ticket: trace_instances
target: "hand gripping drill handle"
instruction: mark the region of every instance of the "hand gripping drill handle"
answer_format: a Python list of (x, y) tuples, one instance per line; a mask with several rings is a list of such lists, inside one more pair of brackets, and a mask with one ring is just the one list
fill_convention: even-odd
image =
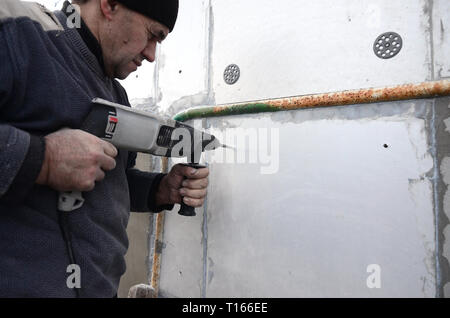
[[(178, 212), (179, 215), (186, 216), (196, 216), (195, 208), (184, 203), (183, 198), (182, 198), (180, 210)], [(190, 163), (182, 165), (190, 167), (197, 169), (206, 168), (206, 166), (194, 163)]]

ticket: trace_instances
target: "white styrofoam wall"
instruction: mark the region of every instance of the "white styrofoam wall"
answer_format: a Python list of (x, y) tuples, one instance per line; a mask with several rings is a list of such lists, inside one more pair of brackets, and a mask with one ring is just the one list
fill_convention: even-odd
[[(211, 175), (205, 215), (200, 212), (196, 220), (184, 220), (171, 211), (166, 218), (161, 289), (165, 295), (197, 297), (359, 297), (431, 297), (436, 296), (435, 233), (432, 183), (429, 176), (433, 168), (426, 120), (417, 114), (417, 109), (428, 110), (431, 103), (421, 101), (296, 111), (276, 114), (247, 115), (206, 120), (212, 132), (220, 135), (228, 128), (278, 128), (280, 133), (279, 173), (262, 176), (260, 166), (252, 164), (219, 164), (209, 157)], [(301, 1), (211, 0), (210, 46), (205, 42), (211, 61), (211, 92), (216, 104), (427, 81), (433, 79), (432, 64), (430, 5), (428, 1)], [(395, 31), (403, 37), (404, 45), (399, 55), (389, 60), (381, 60), (374, 55), (372, 46), (376, 36), (387, 31)], [(225, 85), (222, 71), (233, 62), (241, 67), (241, 78), (234, 86)], [(372, 264), (381, 266), (381, 289), (367, 287), (368, 267)], [(194, 255), (202, 255), (202, 271), (199, 262)], [(188, 279), (178, 272), (191, 274)], [(179, 48), (187, 44), (180, 40)]]
[(435, 64), (435, 75), (436, 79), (447, 77), (450, 77), (450, 5), (450, 1), (446, 0), (433, 0), (433, 40)]
[[(212, 0), (214, 18), (213, 68), (214, 90), (217, 104), (237, 102), (260, 99), (339, 91), (352, 89), (393, 85), (431, 80), (430, 65), (431, 61), (429, 44), (428, 17), (424, 12), (429, 4), (424, 0), (403, 0), (399, 1), (383, 0), (370, 1), (350, 0), (341, 1), (329, 0), (285, 0), (276, 2), (269, 0)], [(393, 30), (403, 37), (403, 49), (396, 57), (386, 60), (380, 59), (373, 54), (373, 43), (380, 34)], [(222, 77), (226, 66), (235, 63), (241, 67), (241, 78), (233, 87), (225, 84)]]
[[(247, 144), (236, 154), (258, 152), (270, 154), (279, 149), (279, 171), (273, 174), (262, 174), (260, 170), (268, 164), (232, 164), (220, 163), (222, 152), (213, 152), (205, 156), (211, 171), (205, 218), (202, 210), (198, 210), (198, 216), (187, 220), (176, 214), (178, 207), (167, 214), (164, 237), (165, 245), (161, 276), (161, 289), (165, 296), (190, 297), (434, 297), (436, 289), (434, 254), (435, 243), (434, 216), (432, 184), (427, 175), (434, 166), (427, 144), (428, 135), (425, 119), (415, 117), (416, 110), (424, 110), (431, 106), (429, 101), (352, 106), (340, 111), (327, 109), (208, 119), (211, 132), (226, 141), (230, 130), (264, 128), (279, 129), (279, 145), (263, 149)], [(381, 288), (368, 288), (366, 281), (370, 274), (366, 269), (374, 263), (381, 268)], [(198, 258), (201, 254), (203, 265)]]
[[(426, 175), (434, 165), (428, 151), (425, 121), (414, 117), (398, 116), (349, 120), (326, 118), (296, 123), (303, 116), (301, 111), (293, 116), (288, 114), (238, 118), (227, 117), (210, 121), (214, 132), (220, 134), (223, 126), (244, 128), (265, 127), (278, 128), (280, 132), (279, 172), (269, 175), (261, 174), (261, 165), (247, 164), (210, 164), (211, 176), (208, 200), (208, 271), (206, 295), (212, 297), (429, 297), (435, 296), (434, 237), (432, 186)], [(371, 289), (366, 286), (367, 269), (372, 263), (381, 267), (381, 289)], [(368, 108), (377, 106), (360, 106)]]

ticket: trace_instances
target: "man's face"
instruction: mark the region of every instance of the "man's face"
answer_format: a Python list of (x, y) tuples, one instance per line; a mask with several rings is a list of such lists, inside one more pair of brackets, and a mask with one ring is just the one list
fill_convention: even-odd
[(162, 42), (168, 34), (169, 30), (166, 26), (143, 15), (125, 8), (121, 6), (114, 19), (110, 22), (106, 29), (106, 36), (99, 40), (102, 47), (106, 73), (108, 76), (120, 79), (124, 79), (131, 73), (137, 70), (145, 59), (151, 62), (155, 61), (156, 48), (157, 44)]

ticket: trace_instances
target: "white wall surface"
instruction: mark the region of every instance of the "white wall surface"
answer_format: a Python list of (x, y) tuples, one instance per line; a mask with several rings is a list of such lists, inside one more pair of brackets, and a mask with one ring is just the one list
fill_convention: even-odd
[[(285, 0), (276, 2), (269, 0), (213, 0), (214, 24), (213, 62), (214, 70), (214, 93), (218, 104), (268, 98), (338, 91), (360, 88), (383, 86), (431, 80), (428, 15), (424, 13), (428, 5), (428, 0), (404, 1), (379, 0), (372, 1), (348, 0), (342, 1), (328, 0), (311, 1)], [(375, 56), (372, 48), (375, 40), (380, 34), (393, 30), (403, 38), (404, 44), (402, 51), (392, 59), (384, 60)], [(232, 86), (226, 85), (222, 78), (225, 67), (233, 62), (241, 67), (242, 76), (238, 83)]]
[[(164, 296), (192, 297), (436, 297), (436, 240), (433, 184), (434, 166), (430, 141), (431, 101), (406, 101), (398, 103), (389, 103), (218, 118), (194, 121), (219, 136), (230, 130), (264, 128), (279, 129), (279, 170), (274, 174), (260, 174), (264, 164), (221, 164), (212, 156), (207, 157), (211, 171), (209, 194), (204, 208), (194, 220), (176, 215), (177, 208), (167, 214), (164, 235), (165, 247), (162, 260), (161, 291)], [(206, 51), (198, 53), (209, 57), (210, 103), (220, 104), (369, 87), (378, 87), (431, 80), (448, 65), (445, 38), (436, 47), (436, 20), (448, 21), (449, 13), (441, 10), (447, 4), (422, 0), (410, 1), (339, 1), (323, 0), (319, 1), (211, 0), (209, 32), (204, 38)], [(375, 57), (372, 47), (377, 35), (393, 30), (403, 37), (403, 50), (395, 57), (386, 61)], [(241, 77), (235, 85), (224, 84), (223, 73), (226, 66), (235, 63), (241, 68)], [(381, 288), (368, 288), (368, 270), (374, 264), (380, 267)], [(178, 50), (189, 42), (187, 30), (178, 43)], [(248, 155), (258, 150), (248, 145), (238, 149)], [(181, 15), (191, 15), (190, 8), (185, 8)], [(204, 76), (202, 71), (193, 80), (200, 80)], [(192, 96), (197, 96), (199, 90), (191, 90)]]
[(435, 59), (435, 78), (441, 78), (450, 77), (450, 5), (450, 1), (446, 0), (433, 0), (433, 13), (432, 17), (433, 23), (433, 39)]
[[(261, 174), (261, 168), (267, 164), (235, 164), (217, 163), (214, 153), (205, 158), (210, 164), (211, 175), (205, 218), (200, 210), (197, 219), (185, 219), (176, 214), (177, 208), (167, 215), (164, 238), (166, 245), (163, 256), (161, 285), (164, 295), (183, 297), (339, 297), (435, 297), (434, 218), (432, 183), (426, 175), (433, 169), (433, 162), (428, 150), (425, 120), (416, 117), (415, 113), (430, 106), (429, 102), (351, 106), (333, 113), (326, 109), (251, 116), (229, 117), (208, 120), (212, 133), (221, 136), (226, 129), (250, 129), (268, 127), (279, 130), (279, 171), (273, 174)], [(381, 268), (381, 288), (368, 288), (366, 282), (370, 274), (366, 269), (374, 263)], [(270, 154), (272, 149), (257, 149), (248, 144), (241, 151), (247, 154), (254, 151)], [(203, 271), (196, 256), (203, 255)], [(382, 115), (372, 117), (373, 112)]]
[[(289, 114), (266, 115), (255, 118), (226, 118), (212, 121), (211, 126), (244, 127), (270, 127), (280, 129), (279, 171), (270, 175), (261, 174), (261, 165), (232, 165), (212, 164), (210, 193), (208, 197), (208, 274), (207, 295), (211, 297), (392, 297), (429, 297), (435, 295), (434, 236), (432, 185), (426, 176), (433, 166), (432, 158), (428, 152), (425, 120), (406, 115), (350, 120), (329, 118), (324, 111), (322, 119), (303, 121), (302, 111)], [(366, 285), (367, 267), (375, 263), (381, 267), (381, 289), (371, 289)], [(411, 106), (385, 104), (380, 106), (360, 106), (366, 108), (375, 107), (382, 114), (383, 108)]]

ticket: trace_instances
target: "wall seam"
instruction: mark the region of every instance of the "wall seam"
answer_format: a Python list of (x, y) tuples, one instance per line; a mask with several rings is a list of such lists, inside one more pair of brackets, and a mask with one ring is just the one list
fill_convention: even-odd
[(429, 32), (430, 42), (429, 40), (430, 46), (430, 66), (431, 80), (435, 80), (435, 76), (434, 57), (434, 47), (433, 20), (434, 0), (429, 0)]
[(206, 54), (207, 64), (207, 90), (208, 96), (207, 101), (209, 105), (215, 105), (215, 100), (213, 88), (213, 64), (212, 57), (213, 47), (214, 25), (214, 17), (213, 13), (212, 0), (208, 0), (207, 17), (207, 22), (208, 26), (207, 33), (207, 39), (208, 45), (206, 46), (207, 50)]
[(434, 98), (432, 104), (431, 129), (431, 149), (433, 160), (433, 165), (434, 165), (432, 178), (433, 182), (433, 187), (435, 223), (435, 261), (436, 297), (441, 297), (441, 271), (439, 259), (440, 248), (439, 231), (440, 204), (438, 191), (439, 175), (438, 163), (437, 142), (436, 119), (436, 103)]
[[(206, 73), (207, 103), (211, 105), (214, 104), (213, 96), (212, 83), (212, 50), (213, 22), (212, 7), (211, 0), (208, 0), (206, 11), (206, 30), (205, 34), (206, 40), (205, 51), (206, 49), (205, 56), (207, 70)], [(203, 267), (201, 293), (201, 298), (206, 298), (206, 294), (208, 275), (208, 197), (206, 197), (204, 202), (203, 219), (202, 234), (203, 254)], [(206, 130), (208, 127), (208, 120), (204, 119), (204, 124)], [(209, 165), (206, 163), (207, 167)]]
[[(433, 99), (432, 104), (431, 132), (432, 138), (432, 152), (434, 168), (433, 176), (434, 200), (435, 228), (435, 275), (436, 297), (438, 298), (442, 297), (441, 288), (442, 281), (439, 257), (440, 251), (441, 249), (439, 235), (439, 231), (440, 221), (439, 223), (440, 213), (439, 188), (439, 170), (438, 166), (439, 162), (438, 158), (437, 141), (436, 116), (436, 99)], [(428, 0), (428, 4), (429, 8), (428, 12), (429, 16), (429, 39), (430, 47), (429, 45), (430, 59), (430, 70), (431, 80), (435, 81), (434, 54), (434, 45), (433, 22), (434, 0)]]

